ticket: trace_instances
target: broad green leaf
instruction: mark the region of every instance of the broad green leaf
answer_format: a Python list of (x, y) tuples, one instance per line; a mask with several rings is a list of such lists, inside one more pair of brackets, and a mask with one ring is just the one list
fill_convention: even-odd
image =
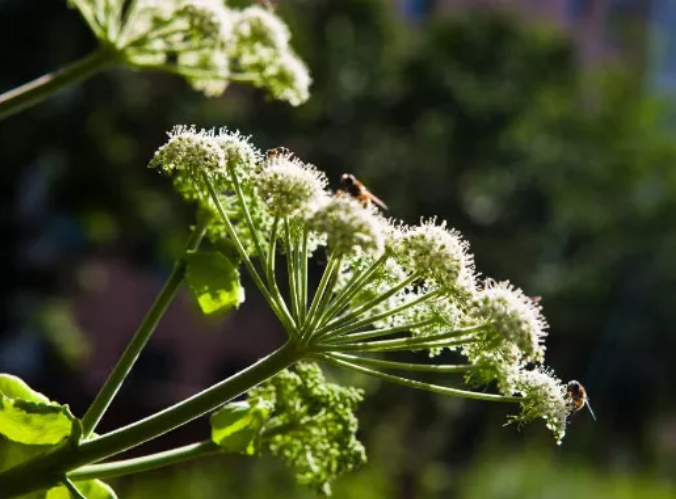
[[(89, 480), (85, 481), (77, 481), (73, 483), (81, 494), (88, 499), (117, 499), (117, 496), (113, 489), (105, 483), (99, 480)], [(61, 486), (51, 488), (47, 493), (45, 499), (72, 499), (72, 497), (65, 485), (59, 485)]]
[(15, 442), (0, 434), (0, 471), (6, 470), (32, 458), (46, 451), (52, 447), (52, 445), (28, 445)]
[(17, 443), (33, 445), (51, 445), (59, 443), (71, 434), (73, 426), (73, 417), (68, 407), (50, 401), (43, 395), (31, 389), (27, 384), (17, 377), (6, 374), (0, 374), (0, 434)]
[(197, 300), (200, 307), (204, 314), (209, 315), (227, 312), (233, 308), (238, 308), (245, 298), (244, 290), (240, 283), (240, 277), (235, 263), (219, 252), (212, 251), (210, 252), (196, 252), (186, 255), (187, 266), (186, 271), (186, 282)]
[(34, 390), (19, 377), (5, 373), (0, 373), (0, 393), (5, 395), (13, 399), (20, 399), (28, 401), (48, 403), (51, 401), (46, 396)]
[(252, 408), (248, 402), (235, 402), (226, 405), (211, 415), (210, 420), (212, 441), (227, 451), (241, 453), (247, 455), (259, 455), (261, 444), (261, 432), (270, 415), (270, 408), (262, 403)]

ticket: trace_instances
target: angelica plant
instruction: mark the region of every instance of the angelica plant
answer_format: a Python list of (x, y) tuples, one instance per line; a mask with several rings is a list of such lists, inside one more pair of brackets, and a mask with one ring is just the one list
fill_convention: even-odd
[[(35, 491), (37, 497), (77, 496), (115, 497), (102, 479), (153, 469), (223, 451), (253, 456), (268, 451), (286, 461), (300, 484), (329, 495), (332, 481), (365, 462), (365, 450), (356, 438), (357, 422), (354, 411), (364, 395), (358, 390), (325, 382), (319, 364), (328, 364), (408, 387), (446, 395), (522, 406), (508, 421), (520, 424), (542, 418), (558, 443), (563, 439), (569, 414), (574, 410), (563, 384), (544, 363), (546, 323), (539, 305), (512, 285), (478, 278), (467, 242), (444, 222), (430, 219), (411, 226), (386, 217), (354, 199), (330, 192), (325, 174), (290, 153), (263, 155), (248, 137), (226, 129), (202, 131), (193, 126), (177, 126), (148, 164), (170, 179), (179, 195), (196, 207), (197, 223), (165, 286), (101, 390), (82, 419), (9, 375), (0, 380), (0, 451), (0, 499)], [(286, 344), (248, 368), (160, 412), (101, 436), (94, 432), (181, 283), (185, 281), (205, 314), (222, 313), (242, 305), (245, 295), (239, 281), (241, 271), (247, 272), (286, 332)], [(137, 458), (98, 463), (210, 413), (211, 440)], [(316, 255), (327, 261), (317, 289), (309, 289), (308, 261)], [(405, 351), (429, 352), (430, 362), (410, 363), (386, 357)], [(415, 378), (421, 372), (442, 374), (448, 382), (432, 384)], [(459, 362), (446, 365), (435, 360), (441, 351), (453, 351)], [(289, 283), (282, 285), (276, 264), (282, 257)], [(244, 393), (247, 399), (231, 402)]]
[(308, 100), (311, 81), (307, 68), (294, 52), (288, 27), (274, 12), (257, 5), (239, 9), (228, 7), (223, 0), (70, 0), (69, 4), (77, 10), (98, 41), (99, 48), (87, 57), (55, 72), (0, 95), (0, 120), (40, 102), (60, 90), (113, 66), (122, 66), (135, 70), (148, 70), (165, 72), (182, 76), (195, 89), (210, 97), (221, 96), (230, 82), (248, 83), (264, 90), (272, 97), (296, 106)]

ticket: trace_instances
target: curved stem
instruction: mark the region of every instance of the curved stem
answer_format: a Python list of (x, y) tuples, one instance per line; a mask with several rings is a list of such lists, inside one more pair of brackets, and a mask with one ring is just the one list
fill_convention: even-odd
[(130, 459), (86, 466), (77, 469), (69, 473), (68, 477), (73, 480), (106, 479), (153, 470), (222, 452), (221, 448), (212, 441), (203, 441), (165, 451)]
[(460, 365), (428, 364), (410, 363), (368, 358), (360, 356), (337, 353), (325, 354), (332, 358), (342, 360), (366, 367), (372, 367), (396, 370), (419, 372), (444, 373), (464, 373), (476, 369), (476, 366), (470, 365)]
[(308, 254), (308, 241), (309, 235), (308, 230), (305, 226), (303, 230), (301, 246), (301, 251), (297, 253), (299, 272), (299, 304), (301, 325), (306, 319), (308, 292), (308, 261), (310, 257)]
[(306, 353), (292, 343), (288, 343), (271, 354), (227, 379), (209, 388), (162, 411), (100, 437), (84, 442), (78, 447), (73, 449), (65, 447), (43, 455), (0, 473), (0, 499), (5, 499), (49, 487), (59, 482), (64, 473), (90, 463), (93, 463), (117, 454), (160, 436), (205, 414), (263, 382), (301, 359)]
[(65, 477), (63, 481), (64, 486), (67, 488), (69, 495), (72, 499), (87, 499), (86, 497), (69, 478)]
[(494, 394), (473, 392), (439, 385), (426, 383), (397, 376), (385, 373), (332, 357), (327, 355), (320, 357), (325, 361), (334, 365), (372, 376), (392, 383), (442, 394), (478, 400), (512, 403), (520, 403), (523, 399), (519, 397), (510, 397)]
[(90, 77), (107, 67), (115, 63), (117, 53), (109, 47), (105, 47), (80, 60), (54, 72), (48, 74), (6, 92), (0, 95), (0, 121), (16, 113), (39, 103), (61, 90)]
[(162, 290), (151, 307), (104, 384), (88, 409), (82, 420), (83, 430), (83, 439), (87, 438), (94, 430), (124, 382), (130, 371), (155, 330), (160, 320), (173, 300), (184, 278), (185, 262), (184, 256), (187, 252), (194, 251), (199, 245), (203, 238), (206, 231), (206, 224), (203, 223), (193, 231), (188, 241), (184, 252), (175, 264), (171, 273)]

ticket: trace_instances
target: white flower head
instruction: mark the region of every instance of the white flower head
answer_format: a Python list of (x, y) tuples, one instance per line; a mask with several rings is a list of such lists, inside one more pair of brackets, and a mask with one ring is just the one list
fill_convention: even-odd
[(201, 40), (212, 43), (213, 45), (222, 44), (228, 41), (233, 36), (234, 18), (232, 12), (225, 7), (224, 3), (220, 0), (183, 0), (175, 14), (176, 17), (182, 18), (186, 21), (189, 34), (193, 34)]
[(225, 157), (225, 164), (238, 178), (240, 182), (246, 182), (255, 174), (261, 161), (262, 155), (259, 150), (252, 145), (249, 136), (245, 136), (236, 131), (233, 132), (224, 127), (220, 129), (215, 139), (223, 152)]
[(520, 416), (513, 416), (512, 420), (521, 424), (540, 418), (544, 419), (547, 427), (554, 435), (559, 445), (565, 436), (566, 426), (570, 410), (566, 394), (566, 386), (547, 369), (540, 367), (530, 371), (522, 370), (513, 378), (514, 394), (523, 396), (521, 404), (522, 410)]
[(307, 66), (296, 55), (289, 51), (283, 51), (265, 70), (264, 77), (272, 95), (279, 100), (285, 101), (294, 106), (298, 106), (309, 100), (309, 89), (312, 82)]
[(504, 343), (497, 348), (488, 348), (484, 343), (469, 343), (462, 348), (463, 353), (476, 369), (469, 372), (465, 379), (471, 385), (484, 386), (495, 380), (500, 392), (508, 396), (514, 394), (516, 376), (523, 368), (522, 354), (516, 345), (509, 343)]
[(304, 163), (288, 154), (285, 154), (268, 160), (267, 165), (255, 180), (256, 189), (272, 214), (283, 216), (287, 216), (308, 210), (326, 195), (325, 191), (328, 181), (325, 174), (317, 169), (312, 165)]
[(288, 28), (284, 22), (276, 15), (271, 11), (260, 6), (255, 5), (247, 8), (237, 13), (234, 19), (233, 33), (235, 38), (235, 43), (240, 50), (254, 50), (256, 46), (271, 47), (280, 50), (285, 50), (288, 46), (290, 38), (290, 33)]
[(332, 252), (337, 254), (348, 255), (358, 248), (367, 253), (381, 253), (383, 249), (383, 241), (382, 226), (370, 211), (353, 199), (346, 197), (334, 197), (328, 199), (317, 207), (307, 218), (308, 229), (326, 235), (328, 244)]
[(483, 289), (475, 293), (470, 303), (470, 313), (478, 318), (490, 321), (500, 340), (513, 343), (520, 349), (526, 361), (542, 362), (545, 349), (543, 343), (547, 326), (539, 305), (520, 290), (512, 286), (508, 282), (496, 283), (489, 279)]
[(423, 222), (418, 226), (411, 227), (405, 230), (395, 249), (403, 265), (413, 272), (418, 272), (422, 276), (434, 282), (439, 286), (452, 293), (464, 295), (471, 292), (475, 288), (474, 277), (473, 257), (469, 254), (467, 242), (463, 241), (457, 231), (447, 229), (445, 221), (438, 225), (435, 219)]
[(215, 138), (213, 131), (198, 130), (195, 126), (181, 126), (175, 126), (169, 134), (169, 141), (158, 149), (148, 166), (152, 168), (159, 168), (165, 172), (176, 176), (181, 175), (186, 175), (192, 178), (199, 179), (204, 174), (210, 177), (220, 177), (225, 175), (225, 155)]

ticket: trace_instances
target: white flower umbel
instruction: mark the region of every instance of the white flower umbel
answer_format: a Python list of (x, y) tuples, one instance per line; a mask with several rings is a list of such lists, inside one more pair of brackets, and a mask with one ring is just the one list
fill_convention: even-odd
[(166, 144), (160, 147), (149, 164), (149, 168), (158, 168), (171, 175), (185, 175), (196, 177), (205, 174), (210, 177), (216, 177), (225, 175), (225, 154), (216, 139), (213, 131), (198, 130), (195, 126), (182, 126), (177, 126), (168, 133), (170, 139)]
[(395, 247), (395, 251), (401, 263), (411, 271), (417, 273), (448, 293), (464, 297), (474, 289), (474, 275), (473, 258), (468, 252), (468, 246), (456, 231), (447, 229), (445, 221), (438, 225), (435, 219), (423, 222), (418, 226), (411, 227), (406, 230)]
[(294, 106), (298, 106), (308, 100), (310, 94), (309, 91), (312, 81), (306, 66), (295, 54), (287, 51), (282, 53), (270, 64), (266, 68), (264, 72), (264, 80), (272, 95), (279, 100), (285, 101)]
[(321, 204), (307, 218), (308, 229), (326, 235), (329, 248), (334, 255), (348, 255), (358, 248), (367, 253), (381, 253), (383, 249), (383, 229), (381, 225), (371, 212), (355, 200), (345, 197), (333, 197)]
[(243, 184), (247, 184), (257, 171), (261, 162), (262, 155), (260, 151), (250, 143), (250, 136), (245, 136), (237, 131), (231, 131), (224, 127), (219, 129), (219, 131), (215, 138), (216, 142), (224, 153), (226, 166), (230, 170), (232, 174), (237, 176), (238, 181)]
[(287, 26), (283, 23), (279, 17), (269, 10), (256, 5), (245, 8), (236, 14), (234, 21), (234, 26), (233, 33), (237, 45), (243, 49), (246, 48), (252, 50), (257, 46), (274, 48), (280, 50), (287, 50), (291, 36)]
[(255, 180), (256, 189), (272, 215), (283, 217), (307, 212), (318, 202), (327, 195), (325, 190), (329, 182), (324, 173), (316, 169), (313, 165), (307, 164), (289, 155), (281, 155), (281, 156), (269, 159), (266, 166)]
[(476, 317), (490, 322), (496, 333), (498, 340), (510, 342), (516, 345), (522, 353), (525, 360), (532, 362), (542, 362), (544, 358), (544, 347), (543, 342), (546, 332), (547, 325), (542, 315), (540, 306), (518, 289), (512, 286), (507, 282), (495, 283), (490, 279), (483, 289), (474, 294), (470, 306), (471, 314)]
[(513, 421), (521, 424), (526, 423), (538, 418), (544, 418), (547, 428), (553, 432), (558, 444), (560, 444), (565, 435), (567, 421), (570, 411), (566, 396), (566, 386), (547, 369), (539, 367), (530, 371), (521, 371), (513, 378), (514, 393), (523, 396), (521, 404), (522, 411), (520, 415), (511, 417)]

